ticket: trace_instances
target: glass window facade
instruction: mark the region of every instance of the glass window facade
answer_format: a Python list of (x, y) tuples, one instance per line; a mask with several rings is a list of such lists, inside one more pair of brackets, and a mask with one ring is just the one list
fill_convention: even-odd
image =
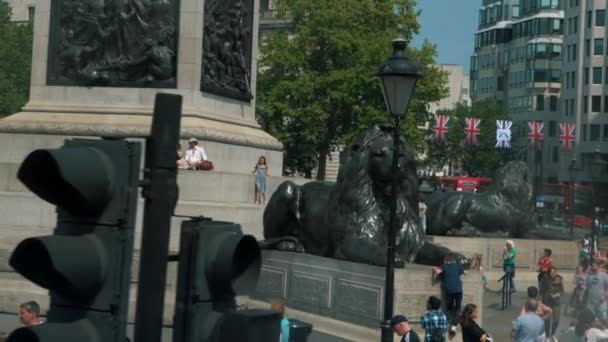
[(599, 26), (601, 27), (605, 26), (606, 17), (606, 13), (604, 9), (599, 9), (595, 11), (595, 26)]
[(599, 55), (603, 55), (604, 53), (604, 38), (595, 38), (594, 41), (594, 55), (598, 56)]
[(602, 67), (593, 67), (592, 72), (592, 80), (593, 84), (602, 84)]
[(602, 127), (598, 124), (591, 124), (590, 126), (589, 124), (590, 130), (590, 135), (589, 133), (590, 141), (599, 141), (600, 139), (600, 127)]
[(591, 97), (592, 99), (592, 104), (591, 108), (592, 112), (601, 112), (601, 104), (602, 96), (597, 95), (595, 95)]
[(539, 111), (544, 111), (544, 95), (537, 95), (536, 98), (536, 110)]

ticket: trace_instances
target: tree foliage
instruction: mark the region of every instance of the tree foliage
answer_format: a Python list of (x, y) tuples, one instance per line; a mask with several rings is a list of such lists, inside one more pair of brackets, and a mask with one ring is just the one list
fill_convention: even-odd
[[(419, 31), (414, 0), (276, 0), (278, 16), (292, 18), (292, 29), (288, 32), (280, 32), (269, 35), (261, 45), (260, 75), (258, 81), (258, 108), (268, 131), (279, 139), (286, 147), (285, 168), (302, 172), (307, 162), (318, 160), (319, 170), (318, 178), (323, 180), (325, 161), (332, 145), (348, 143), (352, 138), (371, 125), (389, 122), (379, 82), (374, 74), (392, 53), (391, 40), (397, 36), (397, 27), (407, 40)], [(424, 67), (424, 77), (419, 81), (403, 130), (414, 149), (423, 147), (424, 135), (416, 126), (428, 119), (427, 104), (447, 96), (446, 73), (432, 66), (436, 53), (436, 47), (426, 41), (420, 49), (408, 48), (408, 55), (412, 61)]]
[(0, 113), (1, 116), (17, 112), (27, 101), (29, 97), (30, 76), (32, 53), (33, 28), (31, 24), (18, 24), (10, 22), (11, 14), (11, 9), (9, 4), (4, 0), (0, 0)]
[[(428, 157), (425, 162), (432, 168), (440, 168), (447, 164), (462, 169), (464, 173), (473, 176), (492, 176), (504, 158), (503, 151), (496, 148), (496, 120), (502, 120), (509, 119), (501, 104), (494, 101), (479, 101), (470, 106), (459, 104), (452, 110), (441, 110), (437, 113), (450, 116), (448, 136), (448, 144), (442, 145), (430, 142)], [(478, 146), (465, 145), (463, 141), (465, 136), (464, 131), (465, 119), (471, 117), (481, 119), (480, 128), (480, 134), (478, 138)]]

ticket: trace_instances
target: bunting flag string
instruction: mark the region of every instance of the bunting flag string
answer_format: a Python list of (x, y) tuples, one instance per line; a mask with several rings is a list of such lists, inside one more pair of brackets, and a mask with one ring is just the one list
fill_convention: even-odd
[(511, 148), (511, 133), (512, 121), (504, 120), (497, 120), (496, 123), (497, 128), (496, 135), (496, 140), (497, 142), (495, 147), (504, 149)]
[(559, 123), (561, 133), (560, 135), (561, 147), (562, 151), (566, 152), (570, 152), (573, 150), (573, 146), (575, 142), (575, 133), (574, 135), (575, 128), (575, 124), (571, 123)]
[(448, 123), (450, 118), (445, 115), (435, 115), (435, 125), (433, 128), (434, 133), (433, 136), (433, 141), (439, 144), (447, 144)]
[(528, 132), (529, 146), (532, 150), (539, 150), (541, 146), (542, 141), (544, 138), (544, 133), (542, 132), (544, 127), (544, 122), (528, 122), (529, 134)]
[(481, 119), (473, 118), (465, 118), (465, 129), (464, 127), (465, 138), (464, 143), (469, 145), (473, 145), (478, 146), (478, 137), (481, 133), (480, 128)]

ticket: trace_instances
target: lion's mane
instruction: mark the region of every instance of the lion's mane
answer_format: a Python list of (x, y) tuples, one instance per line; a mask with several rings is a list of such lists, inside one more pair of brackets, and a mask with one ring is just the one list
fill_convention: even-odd
[[(336, 184), (332, 190), (329, 199), (328, 215), (333, 223), (333, 241), (343, 241), (346, 234), (353, 234), (357, 236), (371, 237), (381, 244), (385, 244), (389, 224), (391, 199), (390, 193), (386, 193), (386, 188), (390, 189), (390, 180), (381, 180), (374, 179), (372, 170), (373, 166), (370, 161), (373, 145), (381, 140), (385, 140), (379, 146), (386, 146), (390, 157), (384, 158), (384, 162), (392, 162), (392, 128), (375, 126), (363, 132), (342, 154), (339, 172)], [(418, 184), (415, 161), (405, 141), (401, 138), (402, 161), (399, 171), (399, 184), (397, 208), (397, 254), (408, 261), (416, 254), (418, 249), (424, 242), (424, 234), (419, 225), (417, 196), (418, 190)]]

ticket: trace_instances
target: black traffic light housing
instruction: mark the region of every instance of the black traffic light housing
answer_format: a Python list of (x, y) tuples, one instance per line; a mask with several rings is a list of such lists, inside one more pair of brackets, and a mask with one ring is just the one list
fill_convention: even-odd
[(8, 337), (7, 341), (124, 342), (126, 335), (131, 260), (132, 256), (141, 152), (141, 143), (122, 140), (70, 139), (59, 149), (36, 150), (26, 157), (18, 172), (18, 178), (34, 193), (43, 199), (57, 206), (58, 217), (54, 235), (29, 238), (19, 243), (8, 262), (19, 273), (31, 281), (49, 290), (51, 299), (47, 322), (42, 325), (17, 329)]
[(173, 341), (196, 342), (227, 342), (235, 341), (235, 334), (250, 341), (278, 341), (280, 331), (280, 316), (267, 310), (237, 310), (235, 296), (248, 294), (256, 288), (261, 266), (261, 252), (256, 239), (252, 236), (242, 234), (240, 225), (228, 222), (221, 222), (203, 218), (182, 222), (176, 304)]

